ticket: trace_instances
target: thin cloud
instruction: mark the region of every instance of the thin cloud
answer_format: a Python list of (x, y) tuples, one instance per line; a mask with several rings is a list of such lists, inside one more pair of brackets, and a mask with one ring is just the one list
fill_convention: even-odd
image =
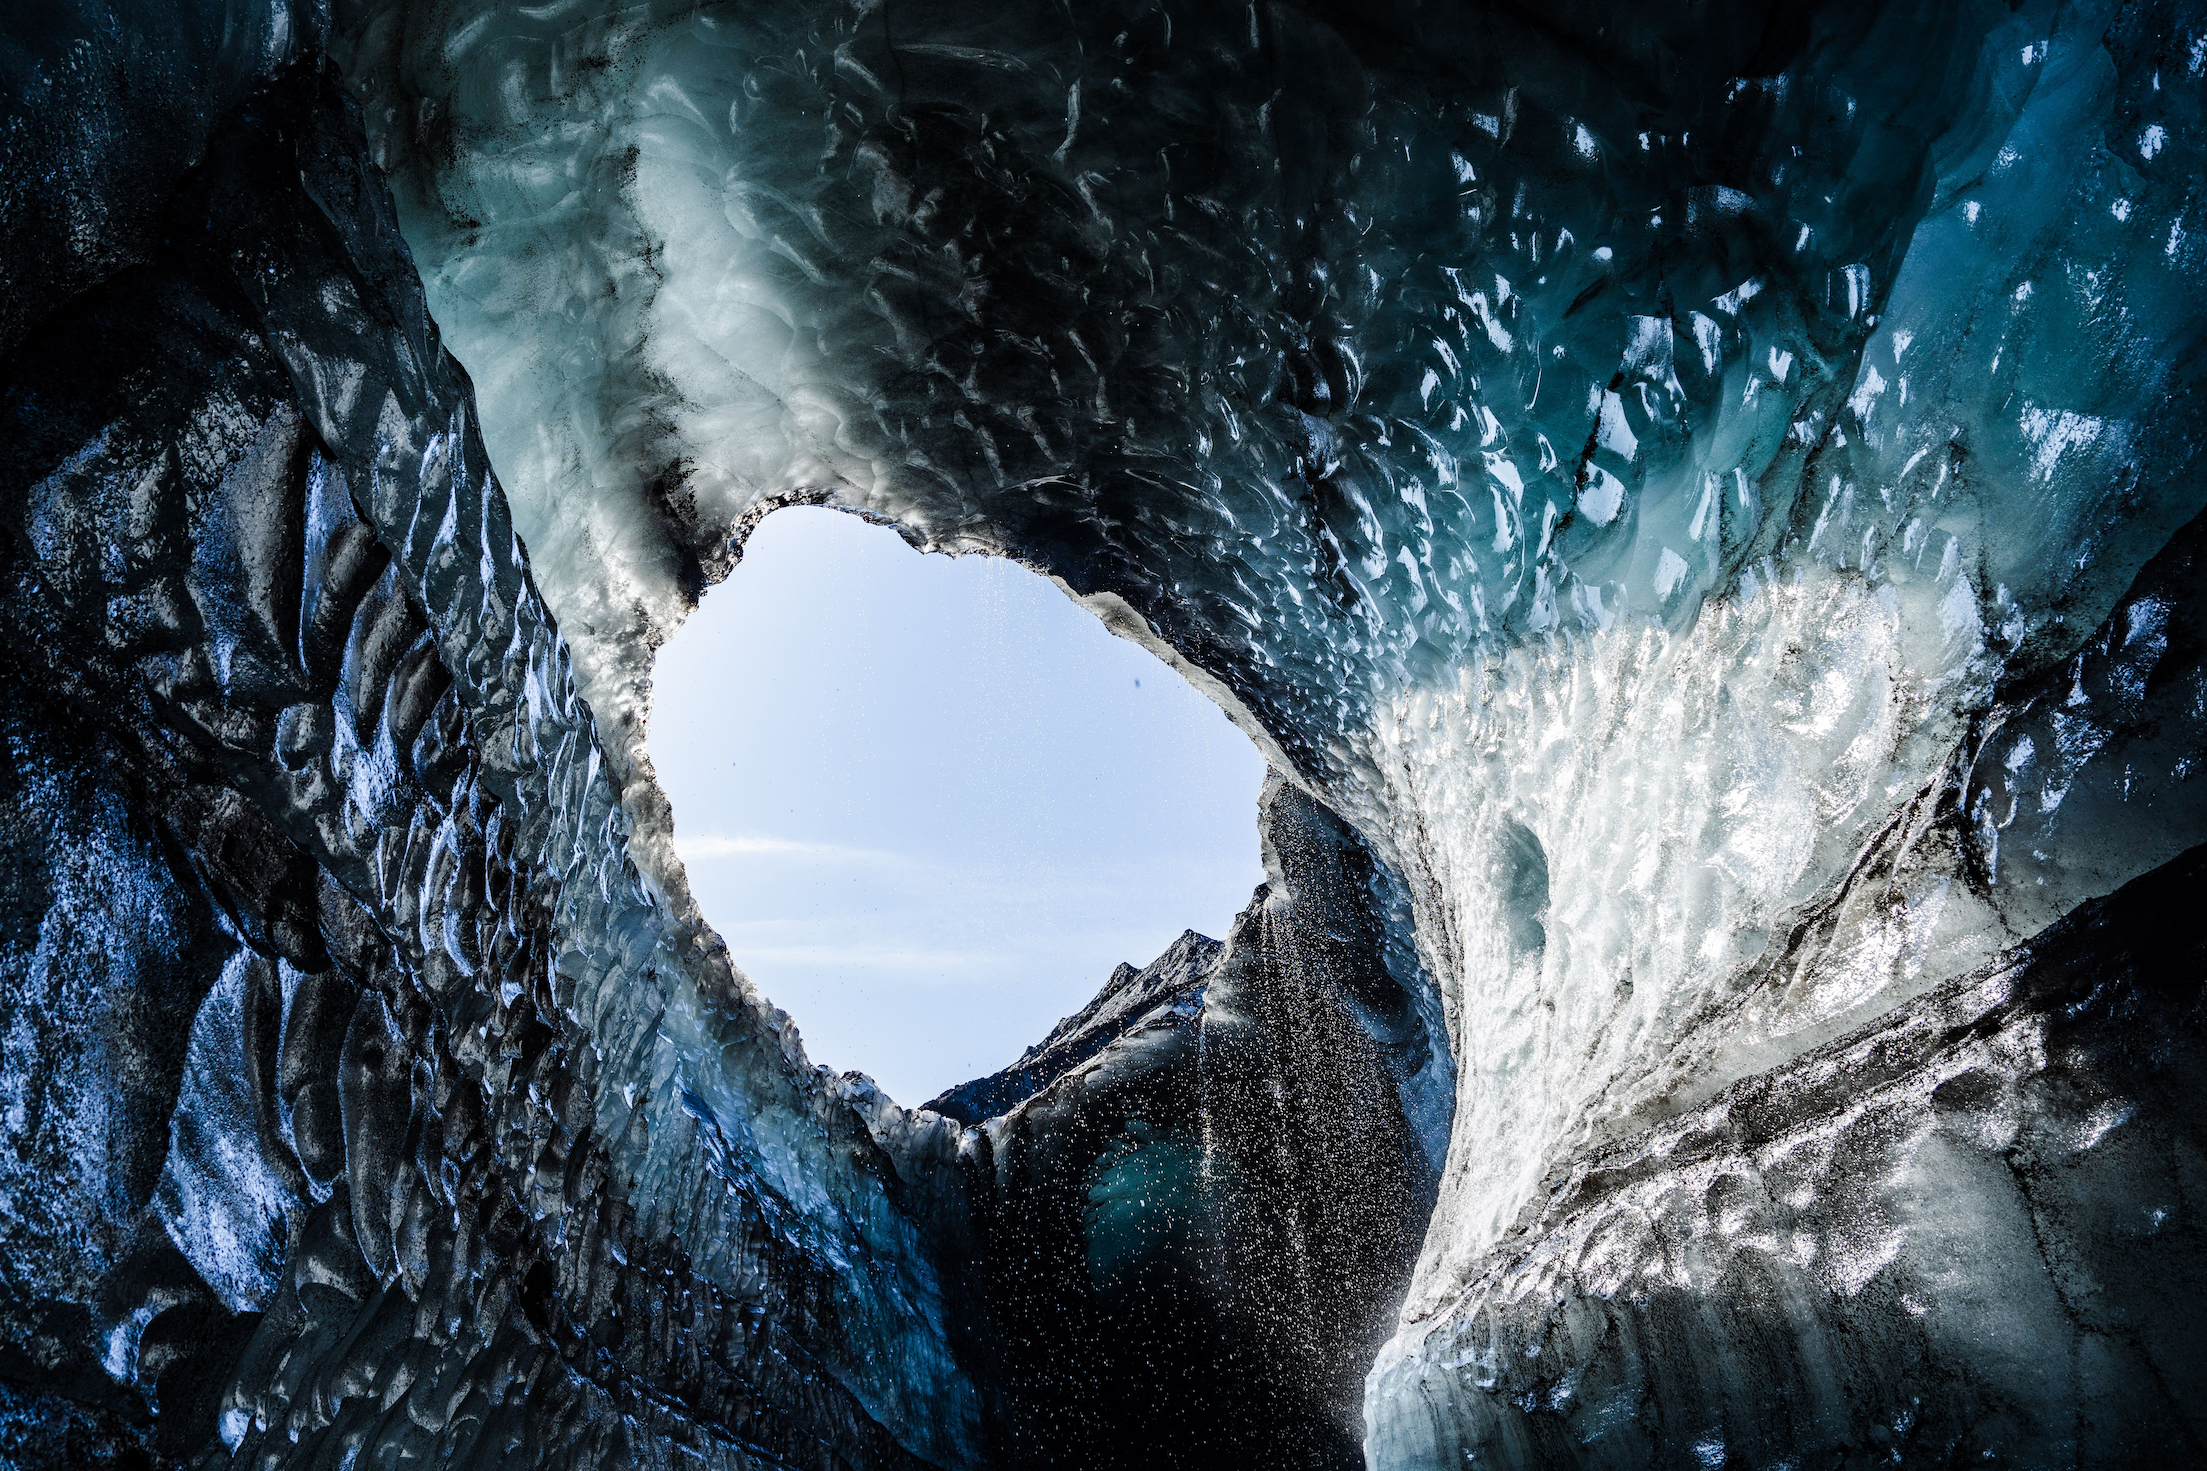
[(912, 947), (819, 944), (730, 947), (738, 965), (782, 964), (875, 970), (912, 971), (1000, 966), (1012, 958), (1000, 952), (916, 948)]
[(678, 856), (686, 863), (750, 857), (778, 857), (830, 863), (900, 864), (905, 861), (896, 855), (879, 850), (751, 835), (697, 835), (676, 837), (673, 846)]
[(1227, 875), (1226, 889), (1262, 881), (1264, 872), (1254, 864), (1165, 855), (1141, 860), (1099, 860), (1088, 855), (1064, 861), (1005, 863), (984, 858), (904, 854), (879, 849), (763, 836), (708, 834), (676, 837), (673, 847), (685, 865), (748, 859), (778, 859), (822, 866), (903, 871), (902, 885), (918, 882), (924, 891), (906, 894), (906, 902), (924, 909), (1003, 910), (1074, 909), (1099, 905), (1121, 910), (1132, 896), (1145, 896), (1175, 884), (1215, 883), (1221, 874)]

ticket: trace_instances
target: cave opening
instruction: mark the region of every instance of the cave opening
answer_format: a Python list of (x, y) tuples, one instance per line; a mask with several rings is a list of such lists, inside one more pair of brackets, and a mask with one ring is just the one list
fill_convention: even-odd
[(749, 535), (741, 561), (656, 656), (649, 755), (674, 812), (675, 843), (700, 909), (760, 991), (795, 1018), (813, 1061), (866, 1074), (907, 1105), (1004, 1066), (1090, 998), (1122, 961), (1144, 966), (1189, 929), (1220, 939), (1263, 875), (1255, 816), (1265, 762), (1219, 709), (1152, 653), (1116, 635), (1046, 579), (1005, 558), (922, 556), (891, 530), (829, 508), (793, 507), (771, 514)]

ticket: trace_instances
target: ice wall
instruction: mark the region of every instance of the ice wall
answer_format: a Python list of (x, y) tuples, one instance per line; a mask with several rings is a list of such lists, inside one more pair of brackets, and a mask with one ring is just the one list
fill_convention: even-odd
[(1190, 933), (1141, 971), (1122, 966), (1093, 1001), (1017, 1065), (910, 1113), (880, 1099), (873, 1119), (914, 1193), (929, 1196), (984, 1322), (977, 1376), (990, 1400), (993, 1460), (1002, 1465), (1125, 1467), (1233, 1465), (1353, 1466), (1362, 1460), (1361, 1384), (1407, 1284), (1446, 1146), (1451, 1075), (1433, 991), (1408, 942), (1407, 893), (1342, 821), (1274, 773), (1258, 803), (1267, 877), (1221, 944)]
[(38, 1466), (148, 1457), (268, 1464), (652, 1464), (936, 1465), (974, 1455), (976, 1396), (950, 1345), (942, 1278), (860, 1114), (627, 856), (626, 819), (475, 433), (467, 380), (442, 351), (342, 82), (312, 62), (311, 33), (141, 206), (145, 259), (78, 292), (29, 299), (0, 393), (6, 508), (7, 872), (14, 908), (5, 956), (5, 1355), (7, 1455)]
[[(1043, 1462), (1126, 1441), (1078, 1375), (1033, 1394), (999, 1346), (1084, 1307), (976, 1271), (991, 1200), (975, 1134), (816, 1074), (689, 912), (641, 747), (651, 648), (769, 506), (805, 498), (889, 519), (922, 546), (1017, 555), (1186, 667), (1407, 896), (1408, 917), (1238, 945), (1262, 1022), (1213, 1061), (1279, 1221), (1411, 1197), (1385, 1174), (1449, 1114), (1433, 1212), (1406, 1283), (1375, 1258), (1329, 1322), (1406, 1294), (1362, 1391), (1363, 1454), (1376, 1465), (1881, 1457), (2075, 1464), (2196, 1455), (2190, 1282), (2192, 964), (2148, 974), (2184, 929), (2201, 739), (2198, 152), (2207, 18), (2189, 3), (1402, 6), (491, 5), (352, 1), (12, 23), (7, 246), (10, 706), (9, 842), (38, 941), (8, 952), (9, 1294), (8, 1424), (54, 1443), (220, 1445), (273, 1463), (411, 1447), (520, 1461)], [(1289, 1233), (1220, 1276), (1217, 1351), (1188, 1382), (1305, 1385), (1279, 1421), (1339, 1400), (1340, 1356), (1235, 1305), (1330, 1257)], [(1140, 1239), (1139, 1152), (1110, 1087), (1037, 1096), (997, 1142)], [(1453, 1111), (1374, 1060), (1412, 1033), (1327, 989), (1412, 927), (1422, 963), (1384, 967), (1446, 1034)], [(1085, 1438), (1054, 1440), (1019, 1404), (1062, 1408)], [(1341, 1423), (1275, 1458), (1339, 1459)]]
[(1388, 1431), (1574, 1163), (1896, 1010), (2192, 844), (2190, 674), (2157, 664), (2184, 609), (2133, 581), (2204, 503), (2197, 463), (2199, 16), (2182, 4), (1461, 8), (1154, 5), (1004, 13), (950, 5), (416, 11), (390, 3), (347, 8), (341, 42), (438, 311), (464, 360), (499, 364), (484, 398), (494, 453), (531, 456), (523, 510), (554, 601), (615, 632), (582, 662), (595, 701), (642, 708), (640, 631), (665, 626), (766, 505), (817, 496), (893, 519), (921, 545), (1022, 556), (1181, 653), (1284, 762), (1409, 876), (1460, 1067), (1452, 1151), (1418, 1277), (1366, 1405), (1378, 1459), (1411, 1444)]

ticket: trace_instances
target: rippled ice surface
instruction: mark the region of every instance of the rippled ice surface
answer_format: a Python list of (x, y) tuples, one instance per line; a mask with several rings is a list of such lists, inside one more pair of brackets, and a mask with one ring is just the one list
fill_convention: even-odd
[[(2115, 931), (2170, 912), (2202, 824), (2191, 784), (2207, 725), (2199, 626), (2203, 16), (2193, 3), (1612, 7), (1118, 5), (991, 12), (961, 4), (356, 4), (329, 22), (442, 336), (471, 374), (517, 542), (426, 324), (364, 307), (413, 288), (370, 188), (317, 182), (275, 244), (221, 238), (222, 301), (242, 291), (326, 448), (315, 525), (342, 521), (336, 474), (400, 556), (379, 608), (453, 678), (452, 763), (421, 796), (397, 744), (311, 745), (381, 698), (346, 686), (302, 715), (224, 708), (248, 780), (298, 797), (300, 831), (365, 894), (378, 833), (435, 832), (371, 900), (429, 986), (491, 1004), (462, 933), (484, 910), (450, 865), (482, 801), (513, 806), (516, 863), (546, 907), (527, 940), (577, 1060), (513, 1105), (590, 1118), (648, 1228), (696, 1246), (701, 1280), (782, 1314), (846, 1394), (818, 1419), (948, 1460), (976, 1453), (988, 1415), (958, 1274), (983, 1142), (1093, 1166), (1079, 1089), (971, 1136), (809, 1072), (786, 1027), (694, 928), (665, 804), (642, 760), (651, 658), (774, 506), (831, 503), (894, 523), (914, 544), (1025, 561), (1215, 700), (1275, 769), (1279, 892), (1248, 912), (1201, 1007), (1107, 1060), (1098, 1090), (1193, 1078), (1160, 1156), (1193, 1183), (1217, 1123), (1321, 1196), (1410, 1088), (1454, 1087), (1453, 1124), (1414, 1278), (1367, 1385), (1362, 1424), (1374, 1461), (1762, 1456), (1798, 1443), (1862, 1455), (1937, 1426), (1927, 1457), (2027, 1446), (2068, 1461), (2085, 1431), (2030, 1406), (2086, 1404), (2109, 1426), (2175, 1420), (2195, 1372), (2140, 1304), (2201, 1254), (2171, 1194), (2193, 1169), (2190, 1096), (2161, 1076), (2191, 1023)], [(94, 419), (26, 512), (24, 543), (58, 567), (104, 568), (157, 523), (125, 517), (137, 441)], [(229, 1215), (207, 1205), (222, 1170), (178, 1168), (161, 1198), (227, 1302), (260, 1292), (272, 1265), (228, 1225), (264, 1213), (265, 1182), (239, 1171)], [(250, 672), (239, 538), (208, 533), (197, 671)], [(307, 275), (320, 219), (381, 242), (374, 269)], [(1317, 1281), (1315, 1246), (1286, 1231), (1249, 1283)], [(308, 46), (288, 7), (222, 56)], [(269, 983), (209, 977), (208, 1036)], [(260, 485), (209, 452), (195, 508)], [(1308, 1016), (1324, 1046), (1234, 1069)], [(396, 1261), (390, 1221), (362, 1207), (360, 1262)], [(552, 1192), (561, 1162), (531, 1146), (510, 1168)], [(210, 1120), (238, 1102), (203, 1068), (187, 1074)], [(250, 200), (308, 187), (294, 160)], [(367, 1128), (358, 1160), (405, 1160)], [(268, 407), (270, 445), (307, 420)], [(398, 1023), (362, 1000), (361, 1038)]]
[[(1641, 102), (1592, 87), (1537, 33), (1376, 13), (1364, 27), (1171, 8), (1067, 22), (918, 6), (893, 37), (881, 10), (667, 6), (600, 18), (581, 8), (405, 32), (392, 11), (364, 11), (357, 54), (440, 318), (476, 376), (524, 531), (581, 646), (679, 617), (686, 576), (776, 497), (830, 496), (897, 519), (923, 541), (1002, 547), (1132, 603), (1388, 842), (1415, 811), (1449, 929), (1481, 944), (1480, 825), (1535, 817), (1559, 943), (1538, 984), (1585, 996), (1578, 955), (1614, 972), (1631, 943), (1653, 944), (1624, 1017), (1728, 974), (1770, 913), (1821, 888), (1884, 817), (1931, 778), (2004, 673), (2037, 669), (2075, 649), (2200, 495), (2171, 402), (2196, 333), (2190, 134), (2201, 77), (2182, 46), (2154, 61), (2146, 36), (2187, 34), (2171, 12), (2109, 36), (2099, 12), (1952, 12), (1928, 31), (1904, 8), (1816, 20), (1778, 71), (1758, 72), (1754, 36), (1713, 15), (1688, 44), (1650, 18), (1612, 40), (1627, 70), (1666, 55), (1686, 69)], [(427, 101), (454, 152), (408, 155), (394, 120)], [(1626, 941), (1640, 902), (1668, 915), (1663, 940)]]
[[(2077, 688), (2055, 741), (2003, 734), (2003, 713), (2084, 653), (2140, 568), (2203, 504), (2195, 451), (2201, 55), (2185, 8), (1833, 8), (1781, 36), (1745, 6), (1699, 16), (1558, 14), (1553, 32), (1502, 17), (1177, 7), (1004, 17), (952, 7), (666, 7), (598, 19), (577, 10), (400, 34), (389, 10), (361, 24), (360, 71), (439, 315), (485, 396), (487, 433), (595, 691), (616, 702), (630, 677), (590, 630), (664, 628), (761, 506), (823, 496), (896, 520), (921, 542), (1029, 557), (1211, 675), (1215, 695), (1409, 874), (1460, 1061), (1454, 1149), (1403, 1332), (1440, 1315), (1564, 1162), (1901, 1003), (2190, 842), (2188, 808), (2099, 809), (2128, 835), (2128, 859), (2062, 830), (2061, 795), (2089, 763), (2114, 762), (2141, 718)], [(408, 152), (406, 122), (431, 107), (444, 152)], [(1601, 82), (1568, 38), (1599, 34)], [(1874, 903), (1853, 877), (1884, 863)]]

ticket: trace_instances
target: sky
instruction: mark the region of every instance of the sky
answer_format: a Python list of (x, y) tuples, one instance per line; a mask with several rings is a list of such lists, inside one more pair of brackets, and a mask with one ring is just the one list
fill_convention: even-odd
[(1265, 767), (1250, 742), (1164, 663), (1105, 628), (1048, 580), (1003, 559), (918, 554), (891, 531), (826, 508), (790, 508), (769, 515), (751, 535), (742, 560), (658, 654), (649, 745), (694, 895), (746, 974), (796, 1021), (813, 1062), (865, 1073), (908, 1105), (1005, 1066), (1093, 995), (1120, 961), (1144, 965), (1188, 927), (1220, 939), (1261, 878), (1255, 806)]

